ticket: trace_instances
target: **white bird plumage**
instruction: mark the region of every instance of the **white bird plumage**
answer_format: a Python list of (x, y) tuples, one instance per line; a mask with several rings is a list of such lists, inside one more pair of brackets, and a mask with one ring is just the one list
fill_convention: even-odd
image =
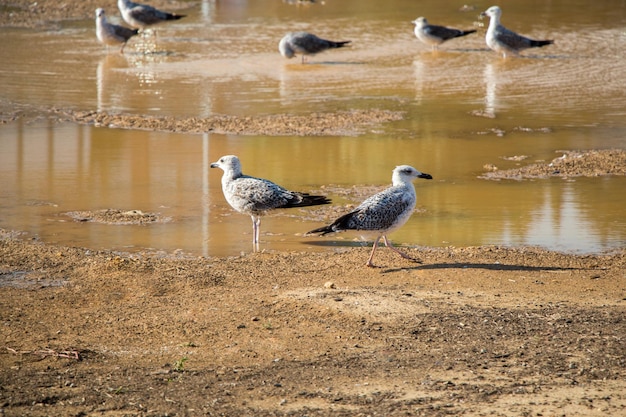
[(518, 34), (508, 29), (501, 25), (500, 20), (503, 11), (497, 6), (493, 6), (480, 14), (481, 17), (489, 16), (490, 20), (485, 39), (488, 47), (496, 52), (501, 53), (505, 58), (510, 55), (517, 55), (521, 51), (529, 48), (546, 46), (555, 42), (552, 40), (534, 40)]
[(408, 165), (400, 165), (393, 170), (392, 179), (392, 186), (368, 198), (352, 211), (340, 217), (329, 225), (310, 231), (306, 234), (317, 234), (324, 235), (330, 233), (351, 230), (374, 232), (377, 234), (371, 253), (366, 265), (372, 267), (374, 254), (381, 236), (386, 246), (408, 259), (412, 258), (394, 247), (387, 239), (387, 234), (397, 229), (406, 223), (413, 213), (416, 203), (416, 193), (412, 181), (417, 178), (432, 179), (430, 174), (423, 173)]

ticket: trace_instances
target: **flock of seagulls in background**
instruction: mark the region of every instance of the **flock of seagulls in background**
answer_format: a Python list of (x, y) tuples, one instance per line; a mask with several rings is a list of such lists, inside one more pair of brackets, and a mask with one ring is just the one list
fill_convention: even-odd
[[(185, 16), (159, 10), (151, 6), (133, 2), (129, 0), (118, 0), (118, 7), (123, 19), (133, 29), (107, 22), (104, 9), (98, 8), (96, 12), (96, 31), (97, 37), (104, 45), (121, 45), (121, 54), (129, 39), (144, 30), (162, 22), (177, 20)], [(500, 22), (502, 11), (498, 6), (493, 6), (480, 14), (480, 17), (489, 17), (490, 21), (485, 38), (488, 47), (506, 57), (510, 55), (517, 55), (522, 51), (529, 48), (546, 46), (555, 42), (551, 40), (534, 40), (518, 34), (502, 26)], [(282, 56), (289, 59), (297, 55), (301, 55), (301, 62), (305, 64), (307, 56), (348, 45), (352, 41), (331, 41), (306, 32), (293, 32), (285, 35), (279, 42), (278, 49)], [(412, 22), (415, 26), (414, 33), (419, 40), (436, 50), (441, 44), (452, 39), (475, 33), (475, 29), (463, 30), (430, 24), (425, 17), (419, 17)]]
[[(408, 259), (412, 258), (392, 245), (386, 235), (404, 225), (412, 215), (416, 204), (416, 196), (413, 179), (432, 179), (431, 175), (423, 173), (408, 165), (399, 165), (393, 171), (391, 187), (368, 198), (353, 210), (335, 220), (329, 225), (312, 230), (307, 235), (322, 234), (353, 230), (375, 235), (372, 251), (365, 265), (374, 267), (373, 258), (381, 237), (387, 247)], [(330, 200), (323, 196), (291, 191), (266, 179), (257, 178), (243, 174), (239, 157), (228, 155), (211, 164), (211, 168), (220, 168), (224, 171), (221, 180), (224, 197), (233, 210), (251, 216), (253, 228), (253, 245), (258, 248), (261, 216), (272, 210), (281, 208), (302, 207), (330, 204)], [(159, 23), (179, 19), (185, 16), (162, 11), (150, 6), (136, 3), (129, 0), (118, 0), (118, 7), (123, 18), (132, 28), (109, 23), (102, 8), (96, 9), (96, 31), (98, 39), (106, 45), (121, 45), (121, 54), (128, 40), (142, 31)], [(502, 26), (500, 22), (502, 11), (498, 6), (493, 6), (480, 14), (490, 18), (485, 40), (488, 47), (505, 57), (517, 54), (525, 49), (553, 44), (553, 40), (534, 40), (518, 34)], [(280, 40), (278, 48), (282, 56), (289, 59), (299, 54), (304, 64), (307, 56), (348, 45), (352, 41), (330, 41), (306, 32), (293, 32), (286, 35)], [(412, 22), (415, 26), (414, 33), (419, 40), (436, 50), (442, 43), (474, 33), (474, 29), (464, 30), (429, 24), (425, 17), (419, 17)]]

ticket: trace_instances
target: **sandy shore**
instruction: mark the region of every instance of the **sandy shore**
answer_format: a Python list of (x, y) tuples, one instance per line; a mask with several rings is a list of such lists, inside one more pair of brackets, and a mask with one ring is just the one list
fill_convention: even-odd
[(292, 415), (576, 415), (595, 416), (620, 415), (626, 412), (626, 279), (626, 252), (594, 256), (574, 256), (527, 248), (513, 249), (493, 247), (410, 250), (422, 263), (413, 263), (382, 249), (376, 258), (380, 268), (365, 268), (366, 247), (335, 254), (305, 253), (259, 253), (230, 258), (165, 258), (147, 254), (130, 255), (48, 245), (4, 231), (0, 243), (0, 303), (2, 348), (0, 358), (0, 406), (5, 415)]

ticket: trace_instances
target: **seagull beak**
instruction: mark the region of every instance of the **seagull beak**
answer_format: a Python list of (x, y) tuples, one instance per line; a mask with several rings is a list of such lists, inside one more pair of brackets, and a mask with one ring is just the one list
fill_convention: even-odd
[(487, 16), (486, 12), (482, 12), (479, 14), (479, 18), (482, 19)]
[(430, 174), (424, 173), (420, 173), (422, 174), (418, 175), (418, 178), (427, 179), (432, 179), (432, 176)]
[(210, 168), (219, 168), (219, 164), (217, 163), (211, 163), (210, 166)]

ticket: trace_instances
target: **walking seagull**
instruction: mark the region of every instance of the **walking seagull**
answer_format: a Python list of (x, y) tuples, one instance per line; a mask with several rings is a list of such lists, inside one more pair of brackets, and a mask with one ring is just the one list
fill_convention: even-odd
[(330, 200), (325, 197), (290, 191), (268, 180), (242, 174), (240, 159), (233, 155), (222, 156), (218, 161), (211, 164), (210, 168), (221, 168), (224, 172), (221, 180), (224, 197), (231, 207), (242, 214), (247, 214), (251, 216), (253, 225), (253, 244), (259, 244), (259, 228), (262, 215), (271, 210), (281, 208), (302, 207), (329, 204)]
[(122, 26), (110, 23), (107, 21), (104, 9), (99, 8), (95, 10), (96, 16), (96, 34), (99, 41), (106, 45), (121, 45), (120, 53), (122, 53), (127, 42), (130, 38), (138, 34), (138, 29), (132, 29)]
[(419, 17), (411, 22), (415, 24), (414, 33), (419, 40), (428, 45), (431, 45), (433, 51), (437, 49), (439, 45), (451, 39), (468, 35), (477, 31), (475, 30), (462, 30), (429, 24), (426, 18), (422, 17)]
[(123, 18), (132, 28), (145, 29), (156, 24), (166, 21), (173, 20), (177, 20), (186, 16), (165, 12), (148, 5), (136, 3), (129, 0), (118, 0), (118, 7)]
[(359, 205), (355, 210), (340, 217), (331, 224), (311, 231), (306, 234), (324, 234), (348, 230), (369, 231), (377, 233), (370, 256), (366, 264), (369, 268), (374, 266), (372, 261), (379, 241), (382, 236), (386, 246), (407, 259), (413, 259), (408, 255), (395, 248), (388, 240), (386, 235), (404, 225), (413, 213), (416, 203), (416, 193), (412, 182), (414, 178), (433, 179), (430, 174), (423, 173), (408, 165), (400, 165), (393, 170), (392, 179), (392, 186), (368, 198)]
[(490, 21), (486, 35), (486, 43), (490, 49), (503, 54), (504, 59), (509, 55), (516, 55), (523, 50), (534, 47), (544, 47), (542, 46), (553, 44), (554, 40), (534, 40), (518, 34), (506, 28), (500, 24), (500, 18), (502, 14), (502, 10), (497, 6), (493, 6), (480, 14), (480, 17), (488, 16)]
[(305, 32), (293, 32), (285, 35), (279, 43), (279, 51), (283, 57), (290, 59), (297, 54), (302, 54), (302, 63), (305, 63), (306, 59), (306, 55), (313, 55), (330, 49), (343, 47), (352, 41), (341, 41), (337, 42), (323, 39), (313, 34)]

